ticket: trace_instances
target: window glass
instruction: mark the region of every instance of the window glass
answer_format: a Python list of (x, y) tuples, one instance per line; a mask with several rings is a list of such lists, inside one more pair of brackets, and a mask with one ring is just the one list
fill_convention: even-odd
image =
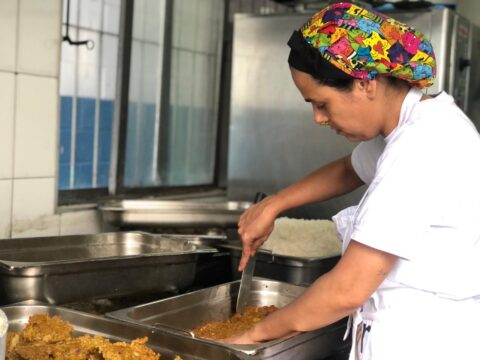
[(78, 26), (85, 29), (89, 29), (99, 31), (102, 29), (102, 12), (104, 9), (104, 0), (80, 0), (78, 3), (79, 19)]
[(99, 120), (97, 124), (97, 132), (96, 143), (98, 144), (96, 157), (97, 161), (94, 168), (98, 169), (94, 181), (96, 187), (107, 187), (109, 178), (112, 134), (112, 129), (113, 121), (116, 78), (118, 39), (116, 35), (102, 34), (102, 41), (101, 72), (100, 86), (99, 113)]
[[(173, 13), (168, 16), (172, 20), (171, 49), (164, 48), (166, 0), (135, 0), (134, 5), (127, 122), (126, 131), (125, 158), (119, 160), (124, 166), (123, 189), (158, 186), (210, 185), (214, 182), (219, 77), (224, 4), (224, 0), (203, 0), (199, 1), (173, 0)], [(61, 117), (59, 171), (59, 190), (107, 188), (109, 181), (113, 116), (115, 104), (120, 12), (121, 0), (70, 0), (69, 15), (69, 35), (72, 40), (92, 40), (94, 49), (62, 43), (60, 84), (60, 111)], [(63, 29), (65, 35), (68, 0), (64, 0)], [(171, 71), (165, 76), (163, 69), (165, 57)]]
[(165, 1), (151, 0), (142, 0), (134, 2), (134, 19), (132, 33), (132, 42), (130, 71), (128, 117), (124, 183), (126, 187), (160, 186), (157, 170), (160, 114), (162, 64), (164, 49), (163, 43), (164, 33)]
[(218, 0), (209, 0), (193, 3), (189, 1), (183, 0), (174, 3), (174, 24), (172, 60), (172, 77), (171, 96), (170, 129), (173, 140), (168, 149), (162, 149), (168, 152), (169, 164), (167, 183), (171, 185), (183, 185), (212, 184), (214, 179), (217, 119), (217, 86), (219, 79), (219, 60), (221, 27), (223, 22), (223, 2)]
[[(125, 182), (125, 187), (209, 185), (214, 182), (217, 118), (217, 106), (222, 28), (223, 22), (224, 2), (220, 0), (205, 0), (199, 1), (177, 0), (173, 1), (172, 49), (164, 49), (162, 45), (163, 31), (155, 17), (161, 17), (165, 3), (153, 0), (135, 1), (131, 65)], [(168, 105), (168, 118), (160, 120), (161, 110), (161, 92), (163, 81), (169, 81)], [(168, 79), (162, 79), (162, 68), (163, 50), (171, 56), (171, 71)]]
[[(60, 82), (60, 132), (59, 189), (65, 190), (107, 187), (110, 162), (110, 152), (115, 91), (118, 44), (118, 29), (120, 9), (120, 0), (70, 0), (69, 35), (73, 41), (92, 40), (95, 47), (88, 49), (85, 45), (75, 46), (66, 42), (62, 42)], [(66, 34), (67, 8), (67, 0), (64, 0), (63, 31)]]
[(78, 30), (79, 38), (92, 40), (96, 46), (92, 49), (87, 49), (85, 46), (77, 47), (78, 72), (75, 125), (75, 137), (74, 141), (75, 149), (74, 153), (73, 184), (73, 188), (92, 188), (94, 183), (93, 179), (94, 175), (94, 141), (97, 116), (97, 97), (99, 90), (99, 59), (100, 55), (99, 48), (99, 37), (96, 33), (85, 30)]
[(132, 71), (130, 77), (128, 122), (127, 131), (126, 166), (125, 181), (127, 186), (151, 186), (156, 184), (156, 154), (155, 150), (158, 140), (159, 102), (159, 79), (158, 69), (161, 65), (159, 58), (161, 59), (162, 48), (158, 45), (140, 41), (133, 41), (132, 52), (131, 68), (139, 71)]
[(104, 0), (103, 20), (103, 24), (102, 30), (107, 33), (118, 34), (119, 32), (120, 10), (120, 0)]
[(70, 0), (69, 4), (67, 0), (63, 0), (63, 13), (62, 22), (64, 25), (67, 21), (68, 11), (69, 13), (69, 24), (75, 26), (79, 25), (78, 24), (78, 19), (79, 15), (78, 10), (78, 0)]
[[(63, 41), (61, 51), (62, 55), (60, 71), (61, 75), (60, 84), (60, 140), (59, 179), (59, 189), (68, 189), (71, 187), (70, 182), (70, 175), (72, 171), (71, 166), (74, 162), (72, 160), (72, 125), (74, 110), (74, 97), (73, 95), (76, 91), (76, 48), (69, 45)], [(73, 27), (70, 31), (70, 36), (77, 37), (77, 29)], [(65, 27), (62, 29), (65, 31)]]

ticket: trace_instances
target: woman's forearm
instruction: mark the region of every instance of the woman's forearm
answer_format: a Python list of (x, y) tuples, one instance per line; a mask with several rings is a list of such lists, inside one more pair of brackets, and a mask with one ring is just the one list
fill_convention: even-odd
[[(251, 330), (251, 337), (255, 342), (259, 342), (284, 337), (293, 333), (307, 331), (326, 326), (352, 313), (358, 307), (351, 305), (347, 305), (337, 301), (336, 297), (329, 291), (329, 281), (329, 273), (320, 278), (300, 299), (278, 310), (270, 315)], [(306, 325), (306, 322), (300, 319), (313, 318), (310, 326)]]
[(288, 305), (274, 312), (250, 330), (249, 336), (253, 342), (257, 342), (279, 338), (297, 332), (309, 331), (326, 326), (352, 313), (365, 302), (384, 280), (396, 263), (397, 257), (393, 255), (377, 250), (356, 242), (352, 240), (344, 255), (334, 269), (318, 279), (297, 299)]
[(354, 170), (351, 163), (351, 156), (349, 155), (326, 165), (310, 174), (304, 178), (275, 194), (275, 209), (277, 213), (299, 206), (318, 201), (323, 201), (344, 194), (348, 193), (360, 187), (363, 183)]

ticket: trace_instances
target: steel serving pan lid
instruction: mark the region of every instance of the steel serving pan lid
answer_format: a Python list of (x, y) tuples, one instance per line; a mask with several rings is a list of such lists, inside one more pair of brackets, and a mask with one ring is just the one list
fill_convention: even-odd
[(102, 263), (115, 261), (138, 260), (163, 257), (167, 257), (208, 253), (213, 253), (219, 251), (214, 248), (199, 244), (193, 243), (189, 237), (184, 238), (180, 236), (170, 237), (165, 235), (145, 233), (147, 232), (115, 232), (92, 235), (80, 235), (15, 239), (8, 239), (0, 241), (0, 270), (11, 270), (32, 267), (44, 267), (69, 264), (88, 263)]
[(251, 205), (249, 202), (227, 201), (215, 199), (204, 199), (195, 201), (146, 199), (133, 200), (111, 201), (99, 205), (99, 209), (102, 213), (104, 221), (115, 226), (199, 226), (225, 226), (232, 225), (237, 223), (240, 215)]
[(224, 201), (220, 202), (212, 201), (191, 201), (144, 199), (140, 199), (136, 200), (109, 201), (99, 205), (100, 210), (105, 211), (135, 211), (156, 212), (160, 211), (171, 212), (190, 212), (196, 210), (211, 212), (225, 211), (230, 212), (242, 212), (248, 208), (251, 204), (250, 202), (234, 201)]

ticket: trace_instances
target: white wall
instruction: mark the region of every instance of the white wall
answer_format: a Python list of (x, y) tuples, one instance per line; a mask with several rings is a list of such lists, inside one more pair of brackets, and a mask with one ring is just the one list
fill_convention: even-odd
[(66, 234), (93, 233), (100, 231), (102, 227), (97, 211), (87, 210), (57, 214), (57, 185), (59, 118), (59, 64), (61, 40), (61, 22), (62, 0), (0, 0), (0, 209), (0, 238), (61, 235)]

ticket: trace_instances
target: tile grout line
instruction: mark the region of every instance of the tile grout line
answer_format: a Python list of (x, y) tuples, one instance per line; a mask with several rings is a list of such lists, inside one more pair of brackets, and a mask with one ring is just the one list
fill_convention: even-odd
[[(49, 176), (34, 176), (30, 177), (26, 176), (13, 178), (12, 180), (32, 180), (47, 179), (51, 179), (55, 180), (55, 176), (51, 175)], [(0, 179), (1, 180), (9, 180), (7, 179)]]
[(57, 121), (56, 132), (57, 136), (56, 143), (56, 152), (55, 164), (56, 172), (54, 176), (55, 192), (54, 199), (54, 215), (58, 217), (59, 221), (58, 230), (58, 236), (61, 236), (62, 232), (62, 214), (58, 212), (59, 205), (58, 202), (59, 194), (60, 172), (60, 155), (61, 133), (61, 98), (60, 94), (61, 68), (62, 53), (63, 35), (63, 11), (64, 1), (62, 0), (60, 6), (59, 12), (60, 23), (58, 29), (60, 36), (60, 44), (58, 48), (57, 61), (57, 72), (56, 76), (57, 82)]
[(10, 224), (8, 236), (11, 239), (13, 234), (14, 193), (15, 188), (14, 184), (15, 180), (15, 165), (16, 153), (15, 149), (16, 145), (17, 115), (17, 88), (18, 74), (17, 70), (18, 66), (19, 48), (20, 17), (20, 8), (22, 0), (20, 0), (15, 4), (17, 5), (16, 12), (16, 37), (15, 50), (14, 69), (13, 96), (13, 127), (12, 134), (13, 138), (12, 145), (12, 178), (11, 182), (10, 207)]
[(15, 4), (17, 4), (16, 15), (17, 19), (16, 26), (16, 35), (15, 33), (16, 38), (15, 49), (14, 70), (14, 74), (16, 75), (18, 74), (17, 70), (18, 70), (19, 47), (19, 43), (20, 23), (20, 9), (22, 0), (20, 0)]
[(11, 238), (13, 233), (13, 224), (14, 192), (15, 170), (15, 159), (16, 133), (17, 123), (16, 125), (17, 108), (16, 110), (17, 104), (17, 77), (18, 76), (14, 75), (13, 88), (13, 118), (12, 141), (12, 166), (11, 164), (12, 172), (11, 186), (10, 203), (10, 224), (8, 237)]

